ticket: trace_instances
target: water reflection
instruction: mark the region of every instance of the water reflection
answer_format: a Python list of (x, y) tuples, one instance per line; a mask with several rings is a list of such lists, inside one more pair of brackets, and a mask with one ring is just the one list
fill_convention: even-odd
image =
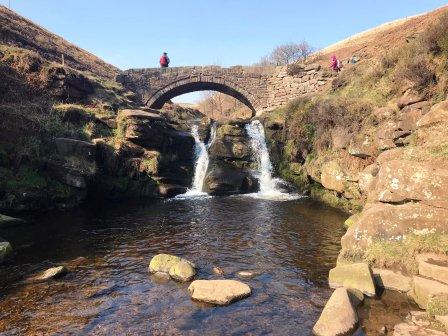
[[(89, 208), (71, 213), (52, 214), (38, 219), (34, 225), (11, 229), (0, 234), (13, 243), (16, 252), (11, 264), (0, 269), (0, 333), (7, 335), (38, 334), (144, 334), (165, 335), (272, 334), (281, 335), (308, 334), (330, 292), (326, 284), (327, 271), (335, 264), (345, 214), (305, 199), (286, 202), (278, 202), (241, 197), (215, 197), (199, 199), (163, 201), (144, 204), (127, 204)], [(235, 278), (236, 271), (248, 269), (257, 270), (261, 274), (246, 282), (253, 288), (253, 296), (227, 307), (212, 307), (192, 302), (187, 293), (187, 285), (170, 282), (163, 284), (154, 282), (147, 272), (147, 265), (153, 255), (161, 252), (172, 253), (186, 257), (199, 265), (199, 278), (216, 278), (212, 271), (213, 266), (223, 267), (227, 278)], [(25, 284), (18, 281), (53, 263), (65, 263), (72, 271), (62, 280), (41, 284)]]

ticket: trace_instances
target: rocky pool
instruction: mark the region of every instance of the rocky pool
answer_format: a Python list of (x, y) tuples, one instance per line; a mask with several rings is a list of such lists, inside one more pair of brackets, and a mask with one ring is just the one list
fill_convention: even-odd
[[(156, 335), (292, 335), (309, 334), (331, 292), (327, 285), (328, 270), (334, 266), (339, 249), (340, 238), (343, 233), (342, 223), (346, 215), (336, 210), (304, 198), (286, 201), (263, 200), (247, 196), (232, 196), (148, 201), (143, 204), (111, 204), (97, 205), (67, 212), (42, 215), (31, 224), (8, 229), (1, 233), (14, 246), (14, 255), (8, 264), (1, 268), (0, 311), (0, 335), (54, 335), (58, 334), (125, 335), (149, 334)], [(187, 285), (174, 282), (160, 282), (149, 274), (147, 268), (152, 256), (163, 252), (182, 256), (196, 263), (198, 270), (197, 279), (238, 279), (236, 272), (243, 270), (253, 270), (260, 274), (250, 279), (241, 280), (252, 287), (252, 296), (225, 307), (216, 307), (191, 301)], [(42, 283), (26, 283), (25, 279), (46, 268), (61, 264), (66, 265), (70, 272), (63, 278)], [(226, 272), (224, 276), (215, 275), (212, 267), (220, 267)]]

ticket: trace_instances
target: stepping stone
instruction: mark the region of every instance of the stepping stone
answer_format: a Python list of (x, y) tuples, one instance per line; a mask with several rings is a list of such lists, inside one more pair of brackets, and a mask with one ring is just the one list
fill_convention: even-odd
[(169, 274), (174, 280), (182, 282), (187, 282), (191, 280), (192, 280), (196, 273), (195, 269), (191, 266), (191, 263), (185, 260), (181, 260), (181, 261), (175, 264), (170, 268), (169, 273)]
[(341, 287), (336, 289), (331, 296), (324, 308), (318, 320), (313, 328), (313, 334), (320, 336), (329, 336), (346, 335), (352, 333), (357, 328), (358, 322), (358, 316), (352, 304), (349, 293), (346, 289)]
[(376, 293), (375, 285), (372, 274), (369, 267), (366, 263), (358, 263), (354, 264), (344, 265), (337, 266), (330, 270), (329, 277), (329, 287), (334, 288), (344, 287), (352, 289), (356, 289), (360, 291), (367, 296), (374, 297)]
[(418, 276), (413, 277), (414, 288), (413, 293), (413, 297), (416, 302), (421, 308), (426, 310), (428, 307), (428, 303), (432, 300), (436, 300), (439, 298), (441, 299), (447, 295), (448, 295), (448, 285), (441, 283), (437, 281), (428, 279)]
[(394, 272), (390, 270), (374, 268), (373, 271), (374, 278), (377, 285), (382, 288), (393, 290), (406, 293), (412, 289), (412, 278), (404, 275), (398, 272)]
[(434, 254), (421, 254), (416, 257), (418, 264), (419, 274), (427, 278), (430, 278), (446, 284), (448, 284), (448, 257), (446, 256)]
[(59, 278), (67, 274), (68, 270), (65, 266), (60, 266), (56, 267), (50, 268), (43, 272), (39, 275), (31, 279), (33, 281), (37, 281), (37, 282), (41, 281), (45, 281)]
[(177, 256), (166, 254), (158, 254), (151, 259), (148, 269), (149, 273), (165, 273), (175, 280), (178, 281), (185, 282), (189, 281), (193, 278), (196, 273), (195, 265), (191, 262), (185, 259), (181, 258)]
[(188, 288), (192, 299), (217, 305), (226, 305), (249, 296), (251, 294), (251, 290), (249, 286), (239, 281), (233, 280), (194, 280)]

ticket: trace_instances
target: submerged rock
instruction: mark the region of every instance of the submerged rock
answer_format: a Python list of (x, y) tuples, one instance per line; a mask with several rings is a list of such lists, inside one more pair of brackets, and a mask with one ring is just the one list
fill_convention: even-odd
[(251, 294), (251, 290), (249, 286), (241, 282), (234, 280), (196, 280), (191, 283), (188, 289), (192, 298), (192, 299), (218, 305), (227, 305), (238, 300), (245, 298)]
[(215, 275), (217, 275), (221, 276), (225, 275), (225, 274), (224, 270), (220, 267), (218, 266), (214, 266), (212, 270)]
[(6, 241), (5, 241), (0, 238), (0, 264), (9, 256), (12, 251), (12, 248), (10, 243)]
[(45, 271), (39, 275), (31, 279), (34, 281), (46, 281), (52, 279), (56, 279), (61, 277), (67, 274), (68, 272), (67, 268), (64, 266), (59, 266), (51, 268), (50, 268)]
[(249, 279), (254, 277), (260, 274), (259, 272), (250, 270), (241, 270), (243, 271), (238, 271), (236, 274), (240, 277), (242, 278)]
[(358, 317), (351, 300), (348, 291), (344, 288), (337, 288), (329, 299), (313, 329), (314, 334), (321, 336), (331, 336), (348, 335), (356, 329), (358, 322)]
[(148, 270), (151, 273), (165, 273), (170, 275), (174, 280), (183, 282), (190, 281), (194, 276), (196, 274), (195, 265), (189, 261), (185, 259), (181, 258), (177, 256), (166, 254), (159, 254), (153, 257), (149, 265)]
[(366, 295), (372, 297), (376, 295), (376, 291), (375, 286), (373, 279), (372, 274), (369, 267), (366, 263), (357, 263), (355, 264), (345, 265), (341, 265), (334, 268), (330, 270), (329, 277), (329, 284), (331, 288), (345, 287), (351, 289), (356, 289), (360, 291)]

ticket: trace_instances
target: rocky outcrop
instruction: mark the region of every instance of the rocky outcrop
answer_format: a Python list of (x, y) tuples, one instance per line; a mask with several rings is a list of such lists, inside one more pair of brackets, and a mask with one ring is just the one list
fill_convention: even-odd
[(251, 294), (251, 290), (249, 286), (241, 282), (234, 280), (194, 280), (191, 284), (188, 289), (193, 300), (195, 300), (217, 305), (227, 305), (231, 303), (242, 299), (249, 296)]
[(250, 141), (248, 137), (243, 123), (228, 123), (219, 125), (218, 124), (216, 137), (209, 149), (209, 158), (210, 162), (204, 183), (204, 191), (213, 195), (224, 195), (255, 192), (258, 188), (258, 181), (253, 175), (251, 169), (254, 165), (253, 156), (250, 145)]

